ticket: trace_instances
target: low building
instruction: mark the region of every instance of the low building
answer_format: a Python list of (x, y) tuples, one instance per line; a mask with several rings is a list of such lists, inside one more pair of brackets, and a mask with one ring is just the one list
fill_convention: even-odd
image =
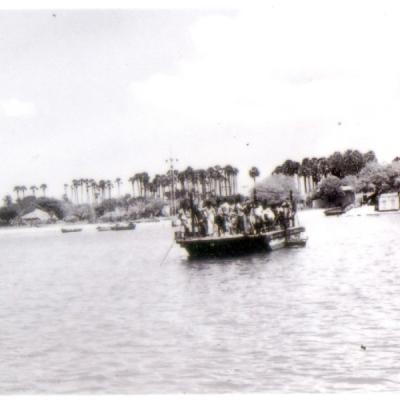
[(344, 197), (342, 200), (342, 207), (345, 207), (349, 205), (354, 205), (356, 201), (356, 194), (354, 188), (351, 186), (341, 186), (341, 188), (344, 193)]
[(100, 217), (100, 220), (104, 222), (118, 222), (123, 220), (127, 218), (128, 216), (126, 211), (122, 209), (118, 208), (113, 211), (106, 212), (103, 216)]
[(340, 188), (343, 192), (343, 197), (342, 197), (335, 202), (329, 202), (325, 200), (319, 199), (317, 199), (313, 200), (312, 205), (313, 208), (323, 208), (340, 207), (344, 208), (353, 205), (355, 205), (356, 201), (356, 194), (354, 188), (351, 186), (341, 186)]
[(400, 209), (400, 204), (399, 193), (395, 192), (391, 193), (385, 193), (380, 195), (378, 201), (378, 211), (396, 211)]
[(54, 218), (50, 214), (44, 211), (39, 209), (35, 209), (35, 210), (26, 214), (21, 217), (21, 221), (26, 224), (34, 225), (53, 222)]

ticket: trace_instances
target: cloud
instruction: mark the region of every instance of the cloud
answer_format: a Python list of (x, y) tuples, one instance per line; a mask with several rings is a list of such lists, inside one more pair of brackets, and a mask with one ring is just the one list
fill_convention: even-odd
[[(143, 81), (131, 82), (132, 110), (145, 109), (147, 114), (174, 139), (177, 154), (189, 154), (189, 143), (210, 143), (205, 151), (200, 145), (194, 158), (224, 158), (245, 170), (254, 163), (266, 171), (288, 158), (298, 158), (327, 155), (336, 150), (359, 148), (362, 152), (373, 148), (381, 160), (389, 160), (395, 156), (394, 149), (400, 146), (398, 111), (400, 107), (400, 53), (395, 50), (400, 32), (400, 9), (390, 2), (383, 2), (379, 8), (372, 5), (340, 1), (330, 4), (314, 1), (295, 2), (284, 0), (262, 10), (242, 10), (234, 15), (200, 16), (191, 27), (190, 36), (194, 51), (182, 58), (175, 72), (160, 72)], [(218, 141), (225, 147), (223, 154), (213, 149)], [(244, 147), (244, 142), (250, 142), (252, 146)]]
[(29, 102), (24, 102), (14, 98), (0, 101), (0, 108), (5, 116), (10, 117), (31, 117), (36, 115), (36, 108), (34, 104)]
[(397, 38), (400, 33), (397, 22), (398, 12), (393, 15), (381, 13), (371, 7), (352, 7), (351, 3), (345, 7), (307, 2), (297, 5), (293, 2), (283, 2), (263, 12), (245, 11), (236, 16), (212, 16), (202, 17), (192, 26), (191, 36), (195, 51), (195, 57), (182, 60), (178, 71), (174, 74), (159, 73), (142, 82), (133, 82), (131, 87), (135, 100), (160, 110), (185, 116), (189, 119), (207, 121), (226, 120), (234, 123), (251, 121), (260, 125), (270, 122), (280, 122), (302, 120), (322, 120), (370, 115), (385, 107), (385, 103), (398, 102), (400, 56), (395, 50)]

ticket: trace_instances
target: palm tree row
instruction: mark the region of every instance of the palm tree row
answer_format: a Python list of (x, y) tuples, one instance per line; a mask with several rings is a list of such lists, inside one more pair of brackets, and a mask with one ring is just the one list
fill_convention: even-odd
[[(25, 196), (25, 192), (29, 189), (24, 185), (18, 185), (13, 188), (13, 190), (16, 194), (17, 198), (17, 200), (20, 200), (20, 193), (22, 194), (22, 198), (26, 197)], [(36, 191), (38, 191), (40, 187), (41, 191), (42, 189), (42, 194), (44, 198), (46, 195), (46, 193), (47, 185), (43, 183), (38, 187), (35, 185), (30, 186), (29, 190), (30, 189), (32, 193), (32, 196), (36, 197)]]
[(136, 173), (128, 179), (132, 187), (132, 195), (135, 197), (142, 197), (146, 198), (149, 196), (155, 198), (170, 199), (172, 192), (172, 185), (174, 185), (174, 191), (177, 199), (185, 197), (189, 192), (193, 192), (199, 197), (205, 198), (210, 195), (223, 196), (229, 196), (237, 193), (237, 181), (238, 169), (229, 165), (222, 167), (217, 165), (206, 169), (194, 169), (188, 166), (184, 171), (171, 170), (164, 174), (156, 174), (151, 180), (147, 172)]
[(73, 179), (70, 184), (66, 183), (64, 185), (64, 197), (78, 204), (83, 203), (97, 203), (97, 202), (112, 198), (112, 191), (116, 186), (118, 190), (118, 196), (120, 196), (120, 187), (122, 183), (121, 178), (117, 178), (113, 181), (104, 179), (97, 181), (93, 179), (85, 178), (81, 178), (79, 179)]
[[(174, 190), (176, 199), (183, 198), (190, 192), (194, 192), (199, 197), (205, 198), (210, 195), (221, 196), (228, 196), (236, 194), (238, 189), (237, 182), (238, 169), (229, 165), (222, 167), (217, 165), (206, 169), (194, 169), (188, 166), (184, 171), (171, 170), (164, 174), (156, 174), (152, 179), (147, 172), (136, 173), (127, 180), (131, 185), (131, 196), (137, 198), (158, 198), (163, 200), (167, 200), (171, 199), (172, 190)], [(121, 197), (121, 187), (123, 183), (121, 177), (114, 180), (101, 180), (97, 181), (93, 179), (79, 178), (81, 179), (73, 179), (70, 184), (64, 184), (64, 197), (76, 203), (95, 203), (110, 199), (114, 196), (113, 190), (117, 188), (117, 197)]]

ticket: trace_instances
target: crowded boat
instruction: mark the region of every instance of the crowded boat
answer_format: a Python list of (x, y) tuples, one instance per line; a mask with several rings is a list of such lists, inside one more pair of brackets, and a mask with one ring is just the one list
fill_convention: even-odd
[(207, 200), (199, 204), (181, 208), (178, 212), (178, 218), (180, 229), (184, 237), (219, 237), (242, 234), (245, 235), (255, 235), (281, 229), (286, 229), (295, 226), (295, 209), (290, 201), (285, 201), (277, 205), (270, 205), (265, 201), (250, 201), (236, 202), (223, 199), (213, 204), (211, 201)]

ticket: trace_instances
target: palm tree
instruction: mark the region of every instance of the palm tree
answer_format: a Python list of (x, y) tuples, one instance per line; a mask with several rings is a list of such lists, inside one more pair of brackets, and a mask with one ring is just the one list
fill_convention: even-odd
[(254, 181), (254, 201), (256, 201), (256, 179), (260, 174), (260, 173), (257, 167), (252, 167), (249, 171), (249, 175)]
[(21, 189), (21, 186), (15, 186), (13, 189), (14, 193), (15, 191), (17, 195), (17, 200), (19, 200), (19, 193)]
[(84, 182), (86, 194), (86, 200), (89, 205), (90, 202), (90, 196), (89, 191), (91, 183), (91, 180), (89, 179), (84, 179)]
[(318, 159), (318, 167), (320, 175), (321, 175), (326, 178), (330, 171), (329, 172), (329, 167), (328, 160), (324, 157), (322, 157)]
[(134, 184), (136, 182), (138, 190), (138, 196), (136, 197), (142, 197), (143, 193), (143, 180), (142, 173), (136, 173), (133, 177)]
[(209, 167), (206, 171), (208, 180), (208, 185), (209, 185), (208, 189), (208, 193), (211, 195), (213, 191), (214, 183), (214, 178), (215, 172), (213, 167)]
[(64, 193), (66, 198), (68, 198), (68, 188), (69, 186), (66, 182), (64, 185)]
[(46, 197), (46, 194), (47, 184), (44, 183), (40, 185), (40, 189), (41, 189), (43, 193), (43, 197)]
[(310, 159), (306, 157), (306, 158), (303, 159), (299, 168), (299, 175), (303, 176), (304, 184), (304, 189), (305, 193), (309, 193), (311, 190), (310, 182), (310, 178), (312, 173), (311, 163)]
[(79, 204), (78, 190), (79, 184), (79, 180), (75, 179), (72, 180), (72, 185), (75, 195), (75, 199), (77, 204)]
[(106, 180), (105, 185), (106, 189), (107, 188), (109, 196), (109, 199), (111, 199), (111, 193), (113, 186), (112, 182), (110, 180)]
[(192, 167), (188, 166), (183, 172), (184, 172), (184, 178), (187, 185), (187, 191), (190, 192), (193, 185), (194, 171)]
[(156, 197), (161, 197), (160, 193), (161, 189), (161, 176), (158, 174), (156, 174), (151, 182), (152, 185), (154, 185), (154, 194), (158, 196)]
[(165, 190), (171, 183), (171, 194), (172, 192), (172, 179), (170, 179), (168, 175), (172, 175), (171, 171), (168, 171), (167, 175), (161, 175), (160, 180), (161, 193), (161, 197), (164, 201), (165, 197)]
[(106, 181), (104, 180), (100, 180), (98, 184), (98, 188), (100, 189), (101, 197), (102, 201), (104, 201), (105, 197)]
[(222, 181), (224, 178), (223, 170), (221, 166), (217, 165), (215, 166), (214, 167), (214, 175), (217, 186), (215, 187), (218, 188), (218, 192), (219, 196), (222, 196)]
[(5, 207), (10, 207), (12, 204), (12, 197), (10, 195), (6, 195), (3, 199), (3, 200)]
[(133, 176), (131, 177), (127, 180), (131, 183), (132, 187), (132, 196), (133, 198), (135, 194), (134, 187), (135, 181), (135, 177)]
[(23, 186), (20, 187), (20, 189), (22, 193), (22, 198), (26, 197), (25, 196), (25, 192), (27, 189), (27, 187), (23, 185)]
[(120, 194), (120, 187), (122, 183), (122, 179), (119, 177), (118, 176), (115, 180), (116, 185), (117, 183), (118, 193), (118, 197), (122, 196)]
[(96, 181), (94, 179), (90, 179), (89, 182), (90, 187), (91, 189), (92, 195), (92, 199), (93, 203), (96, 203), (97, 201), (98, 194), (97, 189), (98, 187)]
[(146, 200), (147, 194), (147, 190), (149, 189), (149, 185), (150, 179), (149, 174), (147, 172), (143, 172), (141, 175), (142, 183), (144, 191), (144, 196)]
[(207, 171), (203, 169), (200, 169), (198, 172), (199, 184), (200, 182), (202, 196), (204, 200), (206, 194), (207, 174)]
[(73, 184), (70, 185), (71, 197), (71, 202), (74, 202), (74, 188)]
[(232, 181), (234, 168), (230, 165), (226, 165), (223, 170), (225, 174), (225, 180), (227, 184), (226, 189), (225, 187), (226, 193), (228, 196), (232, 195), (233, 182)]
[(84, 203), (83, 191), (84, 187), (85, 179), (82, 178), (78, 180), (80, 188), (81, 194), (81, 203)]
[(30, 187), (31, 192), (32, 190), (32, 194), (35, 198), (36, 190), (38, 190), (37, 186), (33, 185)]

